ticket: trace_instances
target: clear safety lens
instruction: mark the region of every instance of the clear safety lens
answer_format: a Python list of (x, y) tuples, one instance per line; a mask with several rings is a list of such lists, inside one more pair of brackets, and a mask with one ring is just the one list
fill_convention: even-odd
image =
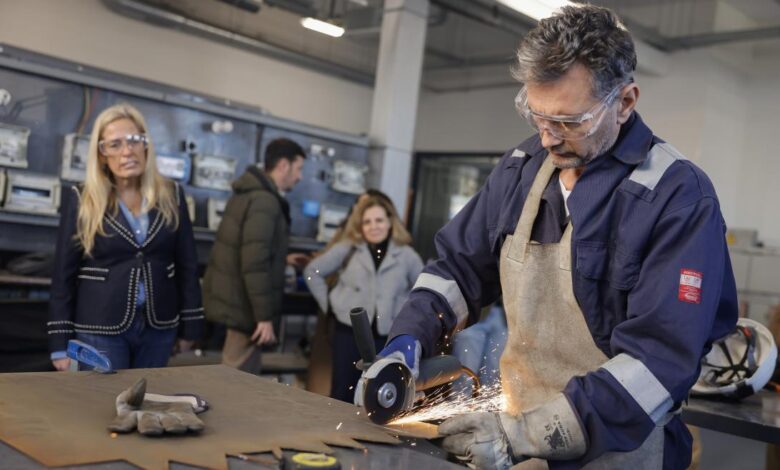
[(558, 139), (567, 140), (581, 140), (594, 134), (603, 120), (604, 112), (610, 105), (625, 84), (621, 84), (615, 88), (603, 99), (586, 112), (578, 115), (548, 115), (531, 110), (528, 105), (527, 98), (527, 91), (524, 86), (515, 98), (515, 106), (519, 114), (526, 119), (531, 127), (536, 131), (540, 133), (545, 130)]
[(124, 138), (108, 140), (103, 140), (98, 143), (98, 146), (101, 153), (105, 155), (116, 155), (120, 154), (125, 145), (131, 150), (135, 151), (142, 148), (146, 148), (147, 144), (147, 137), (142, 134), (128, 134)]

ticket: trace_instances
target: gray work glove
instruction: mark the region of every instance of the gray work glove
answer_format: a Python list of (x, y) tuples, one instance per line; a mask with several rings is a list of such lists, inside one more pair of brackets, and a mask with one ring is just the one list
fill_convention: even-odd
[(470, 462), (469, 466), (482, 470), (504, 470), (531, 457), (549, 460), (563, 460), (574, 459), (584, 455), (586, 448), (585, 438), (578, 421), (568, 401), (562, 394), (558, 394), (554, 399), (540, 406), (515, 416), (502, 412), (485, 412), (465, 414), (448, 419), (438, 427), (439, 434), (446, 436), (442, 443), (443, 448), (463, 460)]
[[(117, 416), (108, 427), (109, 430), (122, 433), (132, 432), (136, 427), (140, 434), (153, 436), (165, 433), (182, 434), (188, 431), (199, 432), (204, 428), (204, 423), (195, 415), (196, 405), (187, 401), (188, 397), (183, 397), (178, 401), (179, 396), (146, 394), (146, 380), (142, 378), (129, 388), (121, 392), (116, 399)], [(204, 410), (205, 406), (197, 409)]]
[(501, 422), (501, 413), (493, 412), (481, 412), (465, 414), (451, 418), (440, 424), (438, 430), (440, 435), (446, 436), (442, 442), (442, 447), (459, 458), (470, 463), (470, 467), (482, 470), (505, 470), (515, 465), (511, 457), (512, 453), (507, 435)]

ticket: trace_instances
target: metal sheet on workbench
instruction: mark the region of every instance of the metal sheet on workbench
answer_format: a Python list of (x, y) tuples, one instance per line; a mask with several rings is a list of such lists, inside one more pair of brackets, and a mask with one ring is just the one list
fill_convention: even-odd
[[(153, 369), (122, 370), (115, 374), (103, 375), (92, 372), (61, 372), (0, 374), (0, 439), (47, 466), (61, 466), (124, 460), (144, 468), (166, 468), (169, 461), (220, 469), (227, 468), (225, 454), (265, 452), (280, 448), (329, 453), (328, 445), (361, 448), (355, 439), (385, 443), (397, 443), (390, 429), (373, 424), (354, 406), (264, 379), (220, 365)], [(206, 426), (201, 435), (144, 437), (135, 433), (111, 436), (106, 427), (115, 416), (114, 400), (117, 394), (141, 377), (147, 378), (149, 392), (166, 394), (186, 392), (199, 394), (210, 403), (211, 409), (200, 415)]]

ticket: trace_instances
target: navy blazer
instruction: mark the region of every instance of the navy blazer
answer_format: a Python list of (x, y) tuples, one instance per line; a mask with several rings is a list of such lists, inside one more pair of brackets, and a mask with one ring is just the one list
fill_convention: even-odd
[(127, 221), (121, 211), (113, 215), (107, 213), (102, 221), (106, 236), (96, 235), (91, 256), (86, 256), (76, 237), (77, 217), (81, 194), (77, 186), (64, 193), (52, 282), (49, 320), (47, 328), (51, 352), (65, 350), (69, 339), (74, 338), (76, 333), (119, 335), (128, 329), (137, 313), (136, 300), (139, 281), (143, 280), (146, 291), (146, 302), (143, 311), (147, 325), (157, 329), (172, 329), (181, 326), (179, 336), (188, 339), (199, 339), (204, 319), (194, 238), (183, 192), (179, 185), (174, 183), (179, 212), (179, 227), (175, 230), (166, 226), (161, 213), (156, 208), (149, 211), (150, 222), (146, 240), (143, 244), (138, 244)]

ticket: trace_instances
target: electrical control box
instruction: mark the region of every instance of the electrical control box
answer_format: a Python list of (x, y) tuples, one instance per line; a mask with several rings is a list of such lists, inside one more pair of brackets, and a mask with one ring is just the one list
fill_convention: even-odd
[(331, 184), (332, 189), (346, 193), (358, 195), (365, 192), (365, 176), (368, 170), (367, 166), (350, 161), (340, 160), (333, 160), (333, 178)]
[(60, 192), (61, 186), (58, 178), (46, 175), (8, 171), (5, 186), (5, 196), (3, 206), (5, 210), (25, 213), (49, 215), (57, 216), (60, 202)]
[(227, 201), (226, 199), (209, 198), (207, 202), (207, 225), (210, 230), (215, 231), (219, 228)]
[(198, 187), (229, 191), (231, 189), (230, 185), (234, 177), (237, 164), (237, 160), (233, 158), (199, 154), (195, 155), (193, 164), (194, 168), (193, 184)]
[(189, 183), (191, 172), (191, 161), (188, 156), (166, 155), (157, 154), (156, 157), (158, 171), (165, 177), (183, 183)]
[(90, 136), (72, 133), (65, 135), (63, 144), (61, 170), (61, 178), (66, 181), (81, 182), (85, 181), (88, 156)]
[(31, 130), (27, 128), (3, 123), (0, 123), (0, 166), (5, 166), (19, 168), (28, 168), (27, 152), (28, 141)]
[(349, 208), (347, 207), (333, 205), (323, 204), (320, 209), (318, 225), (317, 241), (326, 243), (331, 240), (343, 222), (347, 217), (349, 213)]

